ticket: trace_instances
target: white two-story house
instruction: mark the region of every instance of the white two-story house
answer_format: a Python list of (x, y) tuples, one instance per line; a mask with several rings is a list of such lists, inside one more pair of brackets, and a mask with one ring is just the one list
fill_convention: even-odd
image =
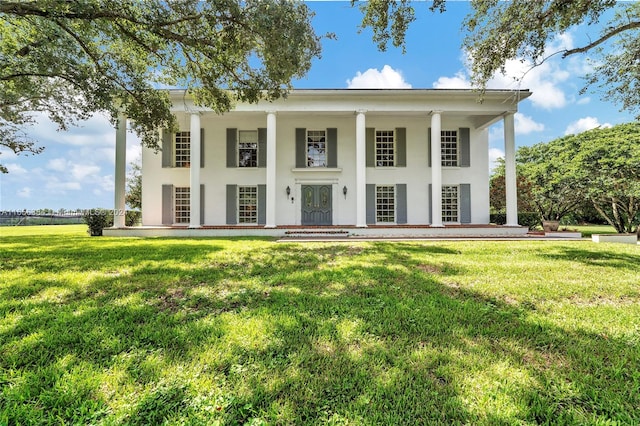
[[(517, 224), (515, 163), (514, 116), (519, 102), (530, 95), (529, 91), (487, 90), (480, 101), (478, 93), (470, 90), (406, 89), (293, 90), (286, 99), (254, 104), (239, 104), (223, 116), (194, 105), (184, 91), (172, 91), (172, 108), (178, 119), (180, 130), (176, 133), (162, 131), (162, 152), (142, 148), (142, 227), (125, 229), (123, 219), (117, 215), (114, 228), (108, 231), (112, 235), (282, 235), (298, 232), (339, 232), (352, 235), (501, 235), (527, 232)], [(507, 179), (507, 227), (489, 226), (489, 162), (488, 127), (503, 120)], [(124, 176), (126, 144), (126, 118), (122, 116), (116, 138), (116, 211), (124, 210)]]

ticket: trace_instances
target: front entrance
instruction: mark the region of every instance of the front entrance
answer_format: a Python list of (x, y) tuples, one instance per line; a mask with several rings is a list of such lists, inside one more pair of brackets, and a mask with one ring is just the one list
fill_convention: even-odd
[(332, 185), (302, 185), (302, 211), (301, 224), (315, 226), (332, 225)]

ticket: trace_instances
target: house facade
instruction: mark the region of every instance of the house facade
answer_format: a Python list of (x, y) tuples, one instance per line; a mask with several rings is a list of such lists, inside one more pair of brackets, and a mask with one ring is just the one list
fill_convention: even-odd
[[(172, 91), (173, 110), (179, 122), (179, 132), (162, 131), (162, 152), (142, 148), (142, 227), (136, 231), (166, 235), (207, 230), (211, 235), (283, 235), (292, 230), (343, 229), (350, 234), (412, 235), (438, 232), (477, 233), (486, 228), (494, 232), (518, 232), (515, 187), (515, 146), (514, 115), (519, 101), (529, 96), (529, 91), (488, 90), (479, 103), (478, 93), (470, 90), (406, 89), (346, 89), (342, 90), (293, 90), (286, 99), (255, 104), (239, 104), (223, 116), (194, 105), (183, 91)], [(488, 128), (502, 119), (504, 126), (507, 179), (508, 227), (489, 227), (489, 161)], [(116, 211), (124, 208), (123, 154), (126, 150), (126, 118), (122, 116), (116, 139)], [(125, 224), (117, 215), (113, 234)]]

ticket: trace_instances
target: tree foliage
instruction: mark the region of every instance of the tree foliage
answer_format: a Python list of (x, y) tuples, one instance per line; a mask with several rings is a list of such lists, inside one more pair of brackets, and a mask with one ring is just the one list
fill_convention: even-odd
[(527, 179), (531, 180), (536, 203), (545, 208), (548, 215), (566, 214), (579, 206), (584, 200), (588, 201), (601, 216), (605, 220), (619, 232), (636, 232), (640, 221), (640, 123), (630, 123), (609, 128), (592, 130), (576, 135), (572, 135), (529, 147), (521, 147), (517, 153), (519, 169)]
[(578, 189), (584, 184), (574, 176), (566, 174), (565, 165), (563, 161), (564, 153), (566, 148), (562, 144), (554, 143), (541, 143), (530, 147), (524, 146), (519, 148), (516, 155), (516, 160), (518, 164), (518, 172), (522, 179), (528, 182), (530, 186), (531, 203), (540, 214), (543, 220), (560, 220), (566, 215), (574, 211), (583, 201), (583, 197)]
[[(594, 64), (593, 72), (587, 75), (587, 88), (594, 85), (605, 90), (607, 97), (620, 103), (621, 107), (634, 113), (640, 118), (640, 91), (638, 86), (640, 74), (640, 2), (618, 2), (614, 0), (513, 0), (509, 1), (493, 0), (471, 0), (472, 10), (461, 25), (466, 33), (462, 47), (470, 54), (471, 78), (473, 86), (482, 90), (497, 72), (505, 73), (505, 64), (510, 60), (529, 60), (534, 66), (543, 62), (552, 54), (559, 54), (563, 57), (589, 52)], [(363, 15), (362, 28), (372, 28), (373, 39), (381, 50), (385, 49), (390, 40), (394, 46), (403, 47), (407, 28), (416, 18), (412, 0), (387, 1), (383, 0), (373, 0), (360, 5)], [(607, 25), (603, 25), (599, 36), (583, 46), (552, 53), (547, 51), (550, 42), (558, 35), (580, 24), (597, 24), (606, 12), (614, 11), (614, 17)], [(430, 10), (444, 12), (446, 8), (446, 0), (435, 0), (431, 5)]]
[(285, 0), (182, 0), (178, 1), (82, 0), (70, 1), (48, 0), (3, 0), (0, 4), (0, 144), (15, 152), (39, 152), (40, 148), (25, 136), (25, 126), (34, 122), (34, 113), (44, 113), (62, 129), (99, 111), (106, 111), (115, 125), (118, 112), (123, 109), (145, 146), (158, 148), (157, 128), (175, 128), (175, 120), (169, 109), (170, 103), (167, 90), (155, 90), (162, 87), (183, 87), (198, 103), (219, 112), (228, 111), (235, 101), (254, 102), (262, 98), (270, 100), (283, 96), (291, 86), (291, 79), (307, 74), (313, 58), (320, 55), (320, 43), (311, 26), (309, 9), (302, 2)]
[(140, 163), (134, 162), (130, 163), (131, 169), (129, 174), (127, 177), (127, 189), (125, 199), (126, 203), (130, 208), (140, 210), (142, 209), (142, 168)]
[[(494, 168), (490, 177), (489, 191), (490, 197), (490, 207), (493, 213), (506, 213), (506, 195), (505, 172), (505, 163), (504, 158), (498, 158), (496, 167)], [(531, 182), (524, 177), (521, 172), (517, 172), (517, 202), (518, 212), (537, 212), (538, 210), (533, 201)]]

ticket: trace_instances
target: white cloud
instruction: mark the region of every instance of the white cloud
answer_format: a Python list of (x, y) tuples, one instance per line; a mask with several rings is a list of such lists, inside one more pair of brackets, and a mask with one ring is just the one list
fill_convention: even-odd
[(29, 187), (24, 187), (20, 189), (15, 193), (19, 196), (17, 197), (26, 198), (30, 198), (32, 194), (32, 189)]
[[(548, 110), (556, 109), (565, 107), (569, 102), (562, 86), (571, 76), (578, 69), (584, 68), (583, 61), (572, 61), (562, 60), (558, 57), (553, 57), (534, 67), (532, 61), (519, 58), (506, 61), (504, 66), (505, 74), (497, 71), (487, 83), (487, 89), (530, 89), (533, 93), (528, 99), (537, 107)], [(457, 72), (453, 77), (445, 76), (439, 77), (433, 84), (433, 88), (467, 88), (471, 87), (470, 79), (471, 59), (466, 53), (461, 61), (466, 64), (466, 70)], [(573, 48), (573, 37), (569, 32), (557, 36), (549, 45), (544, 56), (549, 56), (557, 52)]]
[(405, 81), (404, 78), (399, 70), (395, 70), (388, 65), (384, 65), (381, 71), (374, 68), (371, 68), (362, 73), (359, 70), (351, 80), (347, 80), (347, 86), (349, 89), (368, 88), (412, 88), (411, 84)]
[(48, 161), (47, 166), (47, 168), (54, 171), (63, 172), (67, 171), (71, 165), (69, 161), (67, 159), (63, 158), (56, 158)]
[(433, 87), (437, 89), (466, 89), (471, 88), (471, 83), (464, 71), (458, 71), (454, 77), (447, 77), (443, 76), (439, 77), (437, 81), (433, 83)]
[(561, 108), (567, 105), (567, 99), (565, 94), (560, 85), (562, 83), (569, 79), (570, 75), (567, 71), (562, 70), (558, 65), (553, 62), (546, 62), (535, 67), (530, 61), (510, 60), (505, 63), (505, 74), (497, 72), (491, 80), (487, 84), (487, 88), (498, 89), (532, 89), (532, 94), (528, 99), (536, 106), (548, 110)]
[(84, 180), (88, 177), (97, 175), (100, 171), (100, 167), (93, 165), (74, 164), (70, 171), (71, 175), (75, 180), (80, 181)]
[(534, 132), (539, 132), (544, 130), (544, 124), (536, 122), (530, 117), (518, 112), (514, 114), (515, 128), (515, 132), (518, 134), (528, 134)]
[(489, 167), (490, 171), (494, 169), (497, 165), (497, 159), (500, 158), (504, 158), (505, 154), (503, 150), (496, 148), (490, 148), (489, 151)]
[(599, 127), (606, 128), (613, 127), (610, 123), (601, 124), (597, 118), (589, 116), (587, 116), (569, 124), (565, 131), (565, 135), (576, 134)]
[(587, 97), (582, 97), (578, 99), (576, 103), (579, 105), (584, 105), (590, 103), (591, 99), (590, 97), (586, 96)]
[(75, 126), (70, 126), (68, 130), (63, 132), (59, 131), (57, 125), (48, 119), (47, 115), (43, 113), (35, 113), (34, 118), (38, 124), (29, 128), (27, 132), (34, 140), (45, 141), (49, 140), (61, 145), (84, 146), (96, 146), (113, 145), (115, 140), (115, 131), (108, 118), (101, 114), (97, 114), (85, 121), (78, 122)]
[(27, 172), (27, 170), (18, 164), (14, 163), (6, 163), (8, 164), (4, 164), (10, 174), (15, 175), (25, 175)]
[(69, 190), (80, 190), (81, 186), (79, 182), (72, 181), (62, 182), (58, 178), (53, 178), (47, 182), (45, 186), (46, 189), (52, 191), (56, 193), (60, 193), (65, 194)]

